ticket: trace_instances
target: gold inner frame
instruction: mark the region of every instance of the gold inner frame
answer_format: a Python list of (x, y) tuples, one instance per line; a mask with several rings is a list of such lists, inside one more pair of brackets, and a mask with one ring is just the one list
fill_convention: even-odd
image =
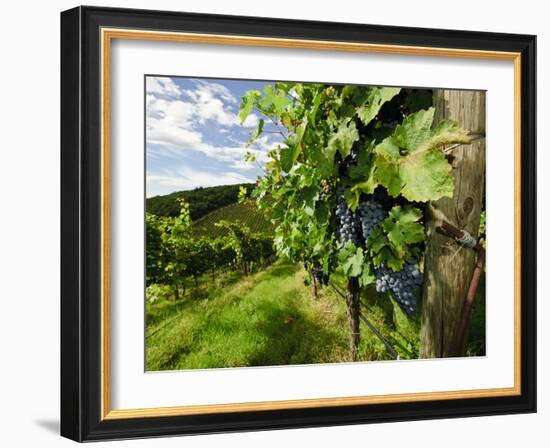
[[(101, 295), (101, 420), (206, 414), (217, 413), (292, 409), (389, 403), (509, 396), (521, 395), (521, 323), (520, 319), (521, 305), (521, 218), (521, 53), (492, 51), (343, 42), (203, 34), (147, 31), (131, 29), (101, 28), (101, 211)], [(182, 42), (221, 45), (228, 45), (361, 52), (406, 55), (513, 61), (514, 66), (514, 260), (514, 387), (451, 391), (412, 393), (309, 399), (163, 407), (131, 409), (110, 409), (110, 355), (110, 148), (110, 52), (112, 39)]]

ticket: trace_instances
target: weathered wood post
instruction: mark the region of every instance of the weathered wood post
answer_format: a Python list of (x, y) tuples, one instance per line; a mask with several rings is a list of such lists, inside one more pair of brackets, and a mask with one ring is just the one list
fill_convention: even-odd
[(358, 348), (360, 340), (360, 288), (357, 278), (350, 278), (348, 281), (348, 285), (346, 295), (347, 315), (348, 319), (350, 352), (350, 357), (352, 361), (357, 361), (358, 357)]
[[(448, 237), (436, 232), (436, 219), (428, 213), (425, 264), (425, 280), (421, 324), (420, 355), (423, 359), (463, 355), (453, 350), (453, 342), (475, 263), (475, 252), (459, 245)], [(429, 204), (428, 209), (434, 208), (443, 213), (451, 222), (475, 236), (478, 232), (481, 211), (483, 204), (485, 175), (485, 92), (477, 91), (464, 91), (436, 90), (434, 94), (435, 118), (434, 122), (438, 123), (442, 119), (451, 119), (457, 121), (459, 126), (469, 131), (473, 138), (472, 144), (456, 146), (450, 151), (455, 178), (453, 198), (444, 198)]]
[(311, 281), (312, 291), (312, 295), (313, 299), (318, 299), (318, 284), (316, 276), (315, 276), (312, 271), (311, 275), (312, 283)]

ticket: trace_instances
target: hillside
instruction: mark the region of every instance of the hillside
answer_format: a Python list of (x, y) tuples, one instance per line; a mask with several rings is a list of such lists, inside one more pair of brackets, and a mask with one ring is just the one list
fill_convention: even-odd
[(221, 220), (236, 221), (240, 221), (249, 227), (251, 231), (255, 233), (272, 234), (273, 230), (273, 225), (265, 219), (261, 212), (257, 209), (253, 203), (248, 202), (243, 204), (239, 203), (231, 204), (213, 211), (199, 219), (193, 223), (193, 231), (196, 236), (208, 236), (215, 237), (223, 235), (223, 230), (214, 225)]
[(225, 206), (237, 203), (240, 186), (246, 188), (249, 195), (255, 186), (254, 184), (238, 184), (236, 185), (227, 185), (211, 187), (200, 187), (193, 190), (175, 192), (167, 195), (151, 197), (146, 199), (146, 206), (147, 212), (160, 216), (177, 216), (179, 213), (179, 205), (176, 199), (184, 198), (190, 207), (191, 220), (195, 221), (213, 211)]

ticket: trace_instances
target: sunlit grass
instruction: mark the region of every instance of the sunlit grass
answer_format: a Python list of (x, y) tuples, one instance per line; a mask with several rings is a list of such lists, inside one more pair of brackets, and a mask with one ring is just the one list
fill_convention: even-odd
[[(331, 288), (322, 288), (317, 299), (312, 298), (311, 287), (304, 285), (305, 273), (298, 265), (280, 261), (265, 270), (248, 276), (233, 272), (218, 276), (214, 283), (206, 275), (196, 289), (189, 287), (185, 296), (176, 302), (169, 297), (147, 305), (146, 370), (167, 370), (344, 362), (348, 361), (348, 327), (344, 300)], [(419, 318), (408, 319), (397, 304), (386, 297), (367, 289), (362, 295), (362, 311), (399, 353), (402, 359), (418, 358)], [(361, 322), (360, 361), (392, 360), (381, 341)], [(336, 275), (332, 280), (339, 289), (344, 290), (340, 280)], [(474, 342), (479, 350), (478, 330), (473, 329)], [(481, 320), (476, 313), (476, 322)]]

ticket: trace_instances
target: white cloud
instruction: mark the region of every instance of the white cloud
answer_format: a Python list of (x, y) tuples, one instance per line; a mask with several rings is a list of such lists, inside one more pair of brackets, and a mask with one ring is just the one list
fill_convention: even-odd
[(239, 124), (237, 120), (237, 115), (232, 109), (232, 105), (238, 102), (235, 96), (223, 85), (216, 83), (203, 81), (199, 81), (196, 88), (192, 90), (185, 90), (185, 95), (189, 98), (189, 102), (194, 105), (197, 119), (200, 124), (205, 124), (208, 120), (212, 120), (223, 126), (234, 126)]
[(253, 128), (257, 127), (259, 121), (259, 117), (256, 114), (252, 113), (248, 115), (248, 116), (243, 124), (243, 126), (251, 128)]
[(214, 98), (220, 98), (227, 103), (236, 104), (238, 101), (236, 97), (232, 94), (228, 88), (218, 83), (206, 81), (197, 81), (197, 88), (192, 90), (186, 90), (185, 93), (191, 98), (199, 102), (207, 102)]
[[(164, 82), (167, 78), (147, 78), (163, 81), (147, 83), (146, 110), (146, 135), (148, 147), (147, 157), (159, 166), (155, 171), (147, 173), (148, 196), (197, 187), (253, 181), (267, 159), (267, 153), (279, 140), (272, 135), (264, 135), (250, 147), (246, 147), (246, 138), (231, 130), (240, 126), (237, 114), (237, 100), (225, 86), (216, 83), (203, 81), (198, 82), (195, 89), (180, 91), (176, 84)], [(173, 168), (180, 165), (184, 153), (192, 160), (205, 156), (213, 161), (224, 164), (224, 170), (199, 171)], [(205, 141), (205, 133), (211, 131), (223, 136), (223, 145), (214, 145)], [(244, 126), (250, 127), (257, 126), (260, 118), (254, 113), (249, 116)], [(244, 160), (247, 153), (254, 155), (257, 162), (248, 162)], [(205, 161), (203, 166), (208, 167), (210, 162)], [(159, 163), (168, 169), (161, 168)]]
[(150, 118), (157, 121), (150, 126), (163, 125), (177, 126), (179, 127), (190, 128), (193, 123), (195, 115), (195, 107), (191, 103), (179, 100), (171, 100), (159, 99), (151, 95), (147, 95), (147, 119), (149, 124)]
[[(221, 126), (221, 129), (240, 125), (236, 104), (238, 101), (235, 97), (225, 86), (213, 82), (199, 81), (195, 89), (182, 91), (176, 83), (170, 78), (148, 77), (146, 102), (147, 116), (147, 140), (153, 142), (149, 137), (154, 136), (154, 143), (170, 145), (184, 144), (190, 141), (197, 143), (198, 132), (193, 129), (197, 125), (211, 124)], [(245, 127), (256, 127), (259, 120), (255, 114), (251, 114), (244, 123)], [(163, 136), (167, 137), (164, 141)]]
[(172, 96), (172, 97), (181, 95), (181, 89), (175, 84), (171, 78), (165, 77), (146, 77), (146, 90), (147, 94), (156, 94), (166, 96)]
[(222, 126), (234, 126), (239, 124), (237, 115), (224, 107), (224, 103), (218, 98), (212, 98), (206, 101), (199, 101), (195, 103), (196, 110), (196, 114), (198, 118), (198, 122), (203, 125), (208, 121), (211, 120)]
[[(226, 131), (229, 126), (239, 125), (236, 114), (226, 109), (223, 101), (213, 95), (231, 96), (230, 92), (222, 85), (201, 83), (196, 91), (186, 93), (192, 100), (158, 98), (154, 93), (147, 94), (146, 100), (147, 108), (146, 126), (147, 132), (147, 143), (161, 146), (167, 148), (172, 155), (176, 155), (179, 151), (192, 150), (201, 152), (207, 156), (230, 163), (242, 161), (247, 151), (254, 153), (259, 161), (265, 161), (265, 154), (260, 150), (267, 151), (266, 144), (267, 138), (263, 137), (250, 149), (245, 149), (246, 143), (236, 140), (228, 134), (227, 141), (230, 145), (216, 146), (205, 143), (202, 132), (198, 131), (196, 126), (206, 124), (210, 120), (221, 126), (218, 131)], [(254, 113), (248, 117), (247, 125), (257, 125), (259, 118)], [(153, 83), (154, 88), (159, 87)]]

